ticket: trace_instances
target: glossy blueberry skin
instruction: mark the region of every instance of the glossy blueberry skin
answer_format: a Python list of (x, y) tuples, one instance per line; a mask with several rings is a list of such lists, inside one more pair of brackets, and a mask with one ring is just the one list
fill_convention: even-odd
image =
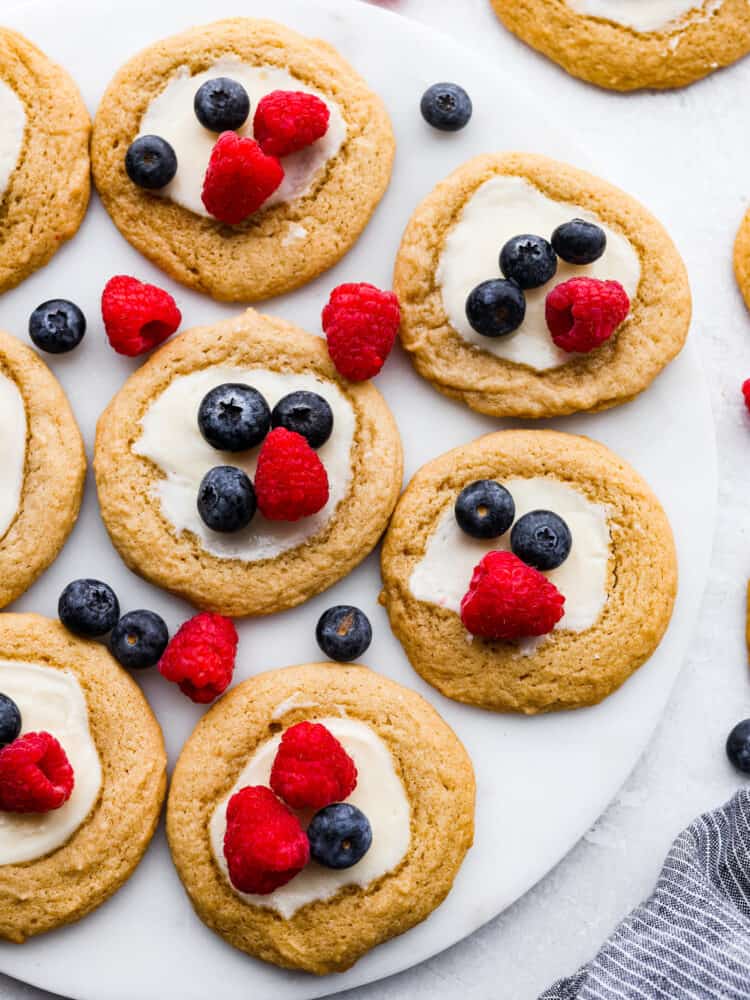
[(140, 609), (125, 614), (118, 622), (111, 634), (109, 644), (110, 651), (124, 668), (138, 670), (152, 667), (158, 662), (165, 650), (169, 641), (169, 632), (166, 624), (160, 615), (148, 610)]
[(352, 867), (366, 854), (372, 844), (372, 830), (369, 820), (356, 806), (346, 803), (334, 803), (318, 811), (313, 817), (307, 830), (312, 860), (326, 867), (339, 870)]
[(199, 488), (197, 506), (200, 517), (209, 528), (218, 532), (229, 533), (243, 529), (250, 523), (257, 509), (257, 502), (253, 484), (243, 470), (232, 466), (216, 466), (204, 476)]
[(606, 235), (602, 229), (595, 224), (579, 219), (574, 219), (569, 222), (563, 224), (556, 228), (551, 237), (551, 243), (557, 255), (566, 262), (581, 266), (592, 263), (602, 256), (606, 248)]
[(500, 484), (492, 480), (479, 480), (470, 484), (463, 489), (456, 500), (454, 510), (457, 523), (462, 530), (472, 537), (486, 539), (499, 537), (509, 530), (515, 517), (515, 503), (509, 491)]
[(111, 587), (104, 582), (88, 578), (84, 578), (70, 582), (63, 591), (58, 601), (58, 615), (63, 625), (74, 634), (85, 637), (97, 637), (110, 632), (118, 622), (120, 615), (120, 609), (118, 599)]
[(318, 621), (316, 629), (316, 640), (322, 651), (331, 659), (338, 662), (349, 662), (356, 659), (366, 651), (372, 641), (372, 630), (370, 622), (366, 615), (358, 607), (343, 605), (332, 607), (325, 611)]
[(32, 313), (29, 320), (29, 334), (32, 341), (39, 349), (52, 354), (61, 354), (71, 351), (81, 343), (86, 331), (86, 319), (80, 308), (71, 301), (62, 299), (53, 299), (41, 303)]
[(20, 734), (22, 723), (21, 714), (18, 706), (15, 701), (5, 694), (0, 694), (0, 748), (4, 747), (15, 740)]
[(142, 188), (149, 190), (157, 190), (163, 188), (173, 180), (177, 171), (177, 158), (173, 147), (165, 140), (158, 136), (148, 135), (137, 138), (127, 150), (125, 161), (126, 172), (133, 183)]
[(217, 133), (241, 128), (245, 124), (250, 112), (250, 101), (246, 90), (241, 84), (227, 77), (220, 77), (205, 82), (196, 92), (194, 100), (194, 111), (200, 123), (207, 129)]
[(527, 564), (541, 571), (547, 571), (557, 568), (568, 558), (572, 545), (572, 537), (566, 522), (554, 512), (542, 510), (536, 510), (523, 515), (513, 526), (510, 539), (512, 552)]
[(434, 84), (425, 91), (421, 99), (420, 106), (421, 114), (427, 123), (438, 130), (452, 132), (460, 130), (466, 126), (471, 118), (473, 109), (471, 99), (465, 90), (457, 84), (446, 82)]
[(201, 402), (198, 413), (198, 426), (203, 437), (213, 447), (221, 451), (236, 452), (247, 450), (261, 443), (268, 433), (271, 425), (271, 412), (265, 399), (256, 389), (241, 383), (225, 383), (211, 390)]
[(466, 316), (473, 329), (481, 335), (494, 338), (508, 335), (520, 326), (525, 316), (526, 304), (523, 292), (515, 282), (503, 279), (492, 279), (481, 283), (472, 290), (466, 301)]
[(505, 243), (501, 251), (499, 259), (500, 269), (506, 278), (513, 281), (522, 289), (530, 289), (542, 286), (553, 278), (557, 270), (557, 256), (550, 243), (541, 237), (531, 234), (523, 234), (514, 237)]
[(315, 393), (304, 391), (296, 391), (282, 398), (273, 409), (271, 416), (271, 423), (274, 428), (279, 427), (301, 434), (312, 448), (316, 449), (322, 446), (329, 438), (333, 429), (333, 414), (330, 406), (324, 398)]
[(739, 723), (731, 730), (726, 743), (726, 753), (731, 763), (739, 770), (745, 773), (750, 773), (750, 719), (745, 719)]

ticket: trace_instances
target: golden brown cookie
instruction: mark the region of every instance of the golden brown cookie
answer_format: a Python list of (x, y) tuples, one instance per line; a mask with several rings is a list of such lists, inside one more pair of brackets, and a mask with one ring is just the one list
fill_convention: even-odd
[(736, 237), (734, 247), (734, 270), (737, 283), (747, 306), (750, 310), (750, 211), (748, 211), (743, 218)]
[[(434, 189), (416, 210), (406, 228), (395, 265), (394, 284), (402, 309), (401, 339), (418, 372), (442, 392), (487, 415), (537, 418), (604, 409), (626, 402), (644, 390), (684, 344), (691, 318), (691, 299), (685, 266), (663, 226), (632, 197), (594, 176), (560, 162), (532, 154), (513, 153), (478, 156), (464, 164)], [(586, 354), (572, 354), (553, 367), (533, 367), (489, 353), (495, 342), (526, 336), (523, 328), (506, 338), (476, 338), (489, 343), (487, 347), (465, 340), (449, 321), (438, 272), (447, 239), (474, 195), (484, 185), (504, 177), (521, 179), (547, 199), (570, 206), (569, 216), (586, 211), (633, 248), (640, 262), (640, 275), (628, 318), (603, 345)], [(562, 277), (558, 276), (540, 291), (545, 294)], [(487, 279), (501, 277), (497, 263)]]
[[(95, 119), (92, 147), (92, 161), (96, 186), (114, 222), (129, 242), (176, 280), (221, 300), (249, 302), (267, 298), (301, 286), (337, 262), (357, 240), (389, 183), (395, 144), (389, 118), (381, 101), (328, 43), (306, 38), (272, 21), (235, 18), (191, 30), (160, 42), (134, 57), (118, 72), (105, 93)], [(225, 57), (237, 56), (249, 65), (280, 68), (337, 103), (346, 123), (346, 137), (337, 154), (313, 178), (312, 188), (295, 200), (259, 210), (239, 226), (229, 226), (197, 214), (161, 196), (142, 190), (129, 180), (123, 164), (126, 150), (139, 133), (144, 112), (180, 69), (187, 66), (193, 76)]]
[[(671, 529), (661, 506), (639, 474), (604, 446), (586, 438), (550, 431), (507, 430), (487, 435), (447, 453), (424, 466), (411, 480), (393, 515), (382, 551), (382, 595), (393, 628), (417, 673), (448, 697), (495, 710), (531, 714), (595, 704), (617, 689), (656, 649), (670, 620), (677, 587), (677, 565)], [(558, 509), (560, 484), (575, 492), (571, 509), (585, 507), (567, 520), (574, 539), (566, 585), (559, 585), (566, 599), (566, 614), (577, 617), (576, 630), (565, 627), (565, 620), (541, 640), (516, 642), (486, 641), (468, 634), (455, 607), (440, 595), (446, 585), (464, 594), (474, 566), (489, 549), (507, 547), (507, 538), (480, 543), (463, 534), (454, 523), (453, 506), (462, 488), (481, 478), (505, 482), (513, 495), (515, 483), (528, 480), (540, 488), (529, 507), (552, 510), (568, 519), (568, 512)], [(425, 590), (425, 570), (425, 556), (445, 528), (445, 573), (433, 573)], [(595, 593), (578, 593), (594, 581), (598, 559), (602, 574), (602, 592), (597, 603)], [(459, 578), (459, 548), (471, 557), (465, 581)], [(597, 547), (594, 530), (598, 530), (601, 517), (606, 543)], [(417, 599), (412, 589), (435, 596), (435, 600)]]

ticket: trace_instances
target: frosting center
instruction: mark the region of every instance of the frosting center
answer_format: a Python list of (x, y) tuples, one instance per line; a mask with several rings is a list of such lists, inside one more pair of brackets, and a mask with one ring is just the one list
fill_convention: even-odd
[(17, 167), (23, 144), (26, 122), (26, 114), (24, 105), (14, 90), (4, 81), (0, 79), (0, 120), (3, 126), (0, 136), (0, 197), (4, 194), (7, 188), (12, 174)]
[(704, 20), (721, 7), (723, 0), (566, 0), (568, 6), (582, 15), (606, 19), (641, 32), (649, 32), (671, 27), (687, 15), (693, 13)]
[(19, 389), (15, 382), (0, 371), (0, 466), (3, 471), (0, 481), (0, 540), (6, 534), (15, 517), (19, 507), (22, 492), (25, 466), (27, 431), (27, 420), (24, 402)]

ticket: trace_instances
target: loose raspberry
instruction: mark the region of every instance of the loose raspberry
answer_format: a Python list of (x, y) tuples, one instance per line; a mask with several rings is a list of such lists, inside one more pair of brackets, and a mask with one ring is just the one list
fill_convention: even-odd
[(240, 136), (230, 131), (221, 134), (213, 149), (205, 177), (202, 192), (202, 201), (207, 211), (221, 222), (232, 225), (239, 224), (258, 209), (282, 183), (284, 176), (283, 168), (277, 159), (266, 155), (254, 139)]
[(226, 812), (227, 823), (224, 841), (224, 853), (232, 885), (241, 892), (267, 895), (288, 882), (303, 869), (309, 860), (309, 844), (308, 839), (298, 820), (290, 810), (278, 800), (270, 789), (262, 786), (248, 786), (233, 795), (229, 801)]
[(750, 411), (750, 379), (748, 379), (743, 382), (742, 387), (742, 392), (747, 409)]
[(543, 574), (523, 562), (512, 553), (504, 551), (490, 551), (475, 568), (469, 588), (461, 603), (461, 616), (463, 624), (472, 635), (488, 639), (514, 640), (548, 633), (562, 617), (565, 598)]
[(19, 737), (0, 750), (0, 810), (21, 813), (45, 813), (59, 808), (70, 798), (74, 785), (74, 773), (64, 749), (50, 733), (42, 731), (28, 733)]
[(323, 100), (312, 94), (302, 92), (277, 90), (266, 95), (258, 103), (254, 117), (254, 136), (265, 154), (282, 157), (298, 151), (312, 144), (327, 132), (330, 116), (329, 109)]
[(220, 615), (208, 612), (202, 612), (185, 622), (170, 641), (158, 664), (159, 671), (167, 680), (177, 683), (182, 691), (194, 702), (204, 704), (211, 701), (223, 693), (232, 680), (238, 641), (237, 633), (233, 621)]
[(128, 356), (136, 356), (160, 344), (177, 330), (181, 322), (181, 314), (172, 296), (162, 289), (129, 276), (119, 275), (110, 279), (104, 288), (101, 304), (104, 325), (110, 344), (118, 353)]
[(329, 353), (338, 371), (346, 378), (352, 381), (363, 381), (378, 374), (393, 346), (400, 323), (400, 310), (397, 298), (392, 292), (382, 291), (369, 283), (343, 284), (334, 289), (322, 314), (322, 325), (327, 337)]
[(559, 284), (550, 291), (546, 299), (546, 321), (554, 343), (563, 350), (573, 352), (588, 352), (599, 346), (609, 338), (628, 315), (630, 302), (627, 294), (618, 281), (606, 281), (585, 277), (578, 277)]
[(268, 519), (275, 521), (295, 521), (316, 513), (324, 507), (329, 497), (329, 485), (326, 471), (319, 457), (301, 434), (279, 427), (268, 434), (259, 452), (254, 484), (259, 511)]
[(329, 730), (321, 724), (304, 721), (289, 728), (283, 735), (270, 775), (270, 787), (293, 808), (318, 810), (335, 802), (341, 802), (351, 794), (357, 784), (357, 770), (353, 760)]

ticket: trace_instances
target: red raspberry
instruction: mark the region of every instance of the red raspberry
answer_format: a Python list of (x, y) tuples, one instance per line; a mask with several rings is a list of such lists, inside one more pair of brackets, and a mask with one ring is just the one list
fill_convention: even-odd
[(298, 151), (310, 145), (324, 135), (328, 128), (330, 112), (324, 101), (314, 95), (303, 92), (277, 90), (264, 96), (257, 105), (253, 126), (255, 138), (265, 154), (282, 157)]
[(231, 620), (215, 613), (202, 612), (185, 622), (170, 641), (158, 664), (159, 671), (167, 680), (177, 683), (182, 691), (194, 702), (202, 704), (208, 703), (223, 693), (231, 682), (233, 674), (238, 643), (237, 631)]
[(742, 387), (742, 392), (747, 409), (750, 411), (750, 379), (748, 379), (743, 382)]
[(546, 299), (546, 321), (554, 343), (563, 350), (573, 352), (589, 352), (607, 340), (628, 315), (630, 302), (626, 292), (618, 281), (606, 281), (585, 277), (577, 277), (559, 284), (550, 291)]
[(233, 795), (226, 808), (227, 825), (224, 840), (224, 852), (232, 885), (241, 892), (267, 895), (288, 882), (303, 869), (309, 860), (309, 844), (307, 836), (294, 814), (278, 800), (270, 789), (262, 786), (248, 786)]
[(335, 802), (341, 802), (351, 794), (357, 783), (357, 770), (354, 762), (337, 739), (322, 724), (305, 721), (290, 727), (283, 735), (270, 775), (270, 787), (294, 809), (320, 809)]
[(19, 813), (43, 813), (60, 808), (70, 797), (74, 786), (74, 773), (64, 749), (49, 732), (27, 732), (0, 750), (0, 810)]
[(461, 616), (463, 624), (472, 635), (488, 639), (514, 640), (548, 633), (562, 617), (565, 598), (543, 574), (523, 562), (514, 553), (503, 551), (490, 551), (475, 568), (469, 588), (461, 603)]
[(254, 139), (239, 136), (234, 132), (228, 131), (221, 134), (213, 149), (205, 177), (202, 192), (202, 201), (207, 211), (221, 222), (232, 225), (239, 224), (258, 209), (282, 183), (284, 176), (283, 168), (277, 159), (266, 155)]
[(351, 381), (363, 381), (378, 374), (393, 346), (400, 322), (400, 310), (397, 297), (391, 292), (381, 291), (371, 284), (362, 283), (358, 284), (343, 284), (334, 289), (322, 314), (322, 325), (327, 337), (329, 353), (339, 373)]
[(118, 275), (108, 281), (102, 294), (101, 307), (105, 329), (110, 343), (116, 352), (128, 356), (136, 356), (160, 344), (177, 330), (181, 322), (181, 314), (172, 296), (156, 286), (142, 282), (130, 276)]
[(277, 521), (295, 521), (316, 513), (324, 507), (329, 497), (329, 485), (326, 471), (319, 457), (302, 435), (278, 426), (268, 434), (259, 452), (254, 484), (259, 510), (267, 519)]

